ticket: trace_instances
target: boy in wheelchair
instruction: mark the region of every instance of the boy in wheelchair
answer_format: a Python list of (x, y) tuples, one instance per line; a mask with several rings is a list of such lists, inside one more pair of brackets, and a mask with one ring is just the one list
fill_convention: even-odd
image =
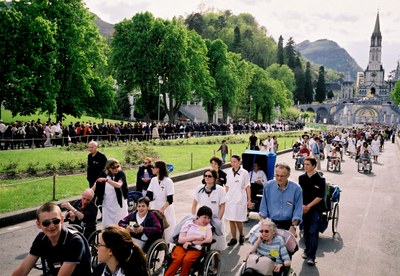
[(137, 210), (130, 213), (126, 217), (119, 221), (118, 225), (124, 228), (128, 229), (134, 241), (142, 248), (144, 252), (147, 252), (151, 244), (158, 239), (162, 238), (163, 230), (160, 221), (157, 216), (153, 211), (149, 209), (150, 200), (146, 197), (143, 197), (137, 200)]
[(185, 276), (189, 275), (192, 266), (201, 255), (203, 245), (210, 244), (212, 243), (212, 227), (210, 223), (212, 216), (212, 210), (206, 206), (201, 206), (197, 212), (197, 218), (188, 220), (185, 222), (180, 230), (176, 245), (172, 251), (171, 255), (172, 261), (168, 267), (164, 275), (167, 276), (174, 276), (177, 272), (180, 267), (181, 269), (180, 275)]

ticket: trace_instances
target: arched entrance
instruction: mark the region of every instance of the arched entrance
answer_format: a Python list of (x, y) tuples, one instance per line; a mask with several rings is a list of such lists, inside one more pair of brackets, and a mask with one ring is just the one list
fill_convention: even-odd
[(318, 108), (316, 116), (316, 122), (321, 123), (325, 123), (327, 122), (329, 118), (329, 114), (328, 110), (324, 107), (319, 107), (321, 108)]
[(355, 123), (374, 123), (379, 122), (379, 117), (378, 112), (374, 109), (370, 107), (366, 107), (359, 109), (355, 114)]

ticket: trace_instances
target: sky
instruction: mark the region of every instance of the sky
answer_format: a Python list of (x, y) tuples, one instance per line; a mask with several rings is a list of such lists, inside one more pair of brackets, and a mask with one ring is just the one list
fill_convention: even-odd
[(170, 19), (176, 16), (186, 16), (194, 12), (205, 11), (210, 9), (219, 10), (229, 10), (234, 14), (247, 13), (252, 14), (260, 25), (266, 27), (269, 35), (277, 41), (281, 34), (286, 42), (291, 36), (297, 44), (305, 40), (314, 41), (321, 39), (328, 39), (334, 41), (348, 52), (365, 71), (368, 64), (370, 40), (375, 24), (377, 14), (379, 10), (380, 24), (382, 36), (382, 63), (386, 74), (395, 69), (400, 58), (400, 0), (279, 0), (198, 0), (147, 0), (83, 0), (89, 9), (103, 20), (114, 24), (119, 22), (125, 18), (130, 19), (137, 13), (149, 11), (156, 17)]

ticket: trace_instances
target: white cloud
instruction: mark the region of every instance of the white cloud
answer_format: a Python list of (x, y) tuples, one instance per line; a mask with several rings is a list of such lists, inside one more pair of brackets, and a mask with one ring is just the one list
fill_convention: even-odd
[(150, 11), (154, 16), (169, 19), (175, 16), (184, 16), (199, 10), (201, 4), (207, 9), (212, 7), (222, 10), (231, 10), (235, 15), (243, 12), (252, 14), (261, 25), (266, 27), (268, 31), (276, 40), (281, 34), (285, 40), (292, 36), (297, 43), (307, 40), (313, 41), (325, 38), (336, 42), (350, 53), (362, 68), (366, 68), (368, 62), (370, 38), (374, 27), (377, 11), (379, 7), (381, 32), (383, 37), (383, 50), (382, 58), (384, 67), (387, 72), (394, 69), (400, 56), (400, 47), (398, 23), (400, 19), (400, 15), (396, 12), (400, 10), (400, 0), (366, 0), (362, 1), (336, 0), (309, 0), (305, 1), (293, 0), (278, 1), (274, 0), (206, 0), (200, 1), (178, 0), (84, 0), (91, 11), (107, 22), (116, 23), (125, 18), (130, 18), (138, 12)]

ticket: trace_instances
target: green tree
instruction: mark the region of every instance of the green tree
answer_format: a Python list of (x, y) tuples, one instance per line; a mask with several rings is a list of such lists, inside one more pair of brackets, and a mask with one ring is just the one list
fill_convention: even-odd
[(277, 62), (279, 65), (283, 65), (284, 63), (284, 53), (283, 42), (283, 38), (281, 34), (278, 41), (277, 56)]
[(240, 29), (237, 25), (234, 30), (234, 38), (232, 47), (232, 51), (238, 53), (240, 53), (241, 49), (241, 36)]
[(205, 22), (202, 14), (198, 13), (193, 13), (189, 15), (188, 16), (185, 20), (186, 25), (187, 25), (189, 30), (193, 30), (199, 34), (200, 35), (202, 35), (205, 27)]
[(326, 99), (326, 92), (325, 77), (325, 73), (324, 66), (321, 66), (319, 69), (318, 79), (316, 87), (315, 100), (321, 103)]
[(295, 43), (292, 37), (290, 37), (284, 49), (285, 55), (286, 64), (292, 69), (295, 69), (296, 65), (296, 60), (297, 54), (295, 48)]
[(286, 88), (293, 93), (295, 93), (294, 92), (296, 88), (296, 83), (295, 76), (292, 70), (286, 65), (280, 65), (276, 63), (274, 63), (266, 69), (267, 73), (269, 77), (276, 80), (280, 80), (284, 83)]
[(400, 104), (400, 79), (398, 80), (397, 81), (394, 89), (391, 93), (391, 97), (394, 102), (394, 103), (399, 104)]
[(228, 63), (227, 56), (227, 47), (225, 43), (221, 40), (218, 39), (214, 41), (206, 40), (208, 50), (209, 66), (210, 74), (213, 78), (215, 82), (215, 92), (208, 98), (204, 99), (203, 103), (206, 111), (208, 115), (208, 121), (212, 123), (212, 118), (214, 114), (217, 109), (221, 104), (222, 100), (222, 91), (224, 86), (225, 78), (224, 80), (225, 72), (224, 74), (225, 67)]
[(332, 99), (334, 96), (334, 94), (332, 90), (329, 90), (327, 96), (328, 99)]
[(109, 114), (114, 106), (111, 83), (102, 73), (106, 64), (106, 46), (98, 31), (97, 27), (93, 21), (94, 16), (89, 13), (82, 0), (71, 0), (59, 1), (55, 0), (43, 1), (23, 1), (34, 9), (37, 5), (42, 15), (50, 21), (55, 23), (57, 27), (55, 38), (57, 45), (57, 58), (55, 66), (55, 78), (59, 88), (55, 97), (56, 103), (56, 115), (58, 121), (62, 120), (64, 114), (67, 114), (79, 117), (87, 110), (94, 112), (93, 105), (102, 108), (95, 111), (99, 114)]
[(30, 115), (40, 108), (44, 111), (54, 111), (55, 103), (55, 96), (59, 87), (55, 80), (56, 46), (56, 42), (54, 37), (56, 32), (56, 24), (44, 18), (24, 2), (12, 3), (8, 9), (4, 0), (0, 4), (0, 102), (4, 102), (4, 106), (11, 111), (14, 116), (18, 114), (25, 115)]
[[(253, 74), (251, 82), (248, 88), (249, 94), (249, 102), (252, 98), (252, 103), (250, 107), (254, 107), (254, 116), (249, 116), (257, 121), (259, 111), (261, 112), (263, 119), (269, 113), (270, 109), (274, 105), (273, 98), (273, 94), (274, 92), (272, 87), (269, 82), (270, 80), (266, 71), (258, 66), (254, 65), (253, 70), (254, 74)], [(251, 112), (251, 110), (248, 111)]]
[(221, 86), (219, 87), (219, 91), (221, 94), (221, 103), (222, 107), (223, 121), (226, 122), (228, 116), (233, 110), (236, 104), (236, 96), (238, 91), (239, 85), (239, 65), (241, 61), (240, 55), (231, 52), (227, 52), (227, 63), (220, 72), (219, 78), (224, 79), (224, 82), (220, 82)]
[(302, 64), (299, 56), (297, 56), (294, 71), (296, 83), (296, 89), (294, 93), (294, 99), (296, 104), (299, 103), (304, 103), (306, 102), (305, 97), (305, 76)]
[(306, 64), (305, 81), (304, 94), (305, 102), (308, 103), (312, 103), (314, 96), (313, 84), (311, 74), (311, 67), (310, 62), (307, 62)]

